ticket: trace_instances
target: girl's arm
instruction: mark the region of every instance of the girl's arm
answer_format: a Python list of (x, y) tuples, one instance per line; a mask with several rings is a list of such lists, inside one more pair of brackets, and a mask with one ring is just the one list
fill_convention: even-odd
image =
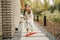
[(28, 19), (28, 18), (26, 14), (24, 16), (25, 21), (26, 20)]

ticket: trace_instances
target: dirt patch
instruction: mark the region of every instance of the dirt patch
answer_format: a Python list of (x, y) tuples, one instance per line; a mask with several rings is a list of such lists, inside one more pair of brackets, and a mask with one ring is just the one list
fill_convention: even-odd
[(40, 26), (41, 26), (46, 29), (46, 30), (57, 38), (57, 40), (60, 40), (60, 23), (49, 21), (51, 22), (47, 21), (47, 26), (44, 26), (44, 21), (39, 21)]

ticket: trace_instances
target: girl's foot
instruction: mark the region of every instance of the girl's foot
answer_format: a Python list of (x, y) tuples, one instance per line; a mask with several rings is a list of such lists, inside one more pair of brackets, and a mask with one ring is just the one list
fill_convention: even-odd
[(27, 34), (28, 32), (28, 28), (26, 28)]

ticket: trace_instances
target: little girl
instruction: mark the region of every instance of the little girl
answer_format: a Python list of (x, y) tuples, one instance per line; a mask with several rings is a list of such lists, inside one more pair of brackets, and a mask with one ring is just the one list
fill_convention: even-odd
[(31, 10), (29, 5), (27, 4), (26, 3), (25, 8), (24, 13), (23, 13), (25, 21), (25, 25), (27, 33), (28, 33), (30, 29), (32, 33), (33, 31), (33, 26), (32, 28), (33, 24), (32, 26), (33, 22), (34, 18), (33, 20), (33, 14)]

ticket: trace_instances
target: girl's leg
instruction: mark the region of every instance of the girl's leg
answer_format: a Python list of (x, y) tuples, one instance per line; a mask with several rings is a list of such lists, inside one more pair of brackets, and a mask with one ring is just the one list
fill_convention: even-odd
[(29, 28), (26, 28), (27, 34), (29, 30), (27, 29)]
[(29, 31), (28, 24), (26, 20), (26, 28), (27, 34)]
[(33, 32), (33, 29), (32, 24), (29, 23), (31, 32)]

